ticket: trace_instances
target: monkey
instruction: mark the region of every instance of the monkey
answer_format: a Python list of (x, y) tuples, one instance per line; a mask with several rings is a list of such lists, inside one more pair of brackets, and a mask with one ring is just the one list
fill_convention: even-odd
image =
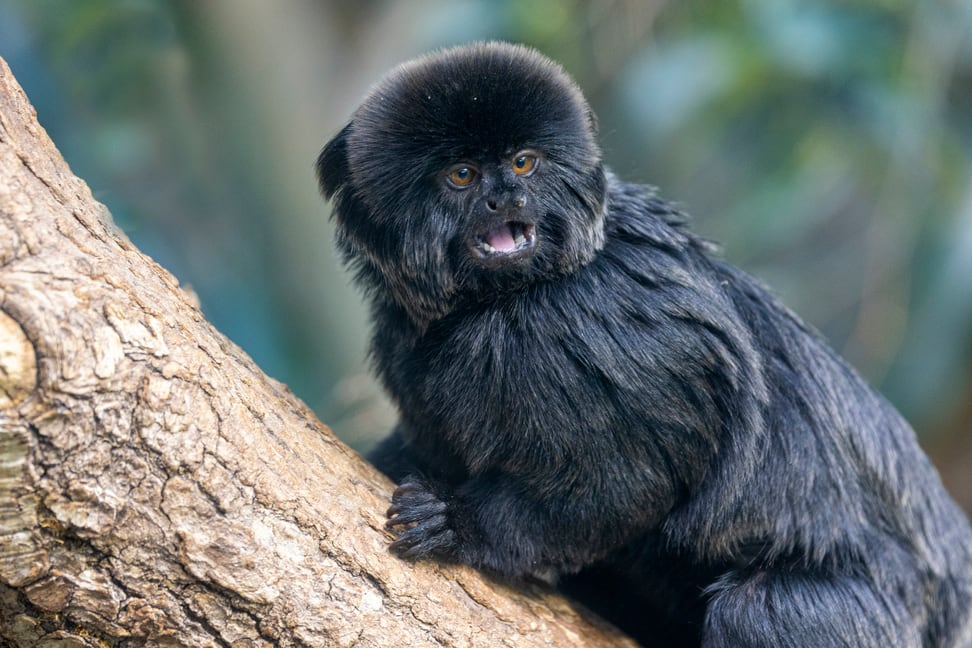
[(315, 166), (323, 197), (331, 201), (337, 247), (371, 306), (373, 368), (400, 413), (396, 428), (368, 456), (396, 485), (387, 514), (393, 552), (401, 557), (471, 565), (502, 579), (544, 579), (648, 646), (727, 646), (972, 646), (972, 531), (901, 415), (759, 281), (722, 258), (713, 245), (691, 231), (687, 216), (650, 187), (624, 182), (603, 165), (596, 118), (578, 86), (558, 64), (524, 45), (482, 42), (433, 52), (398, 66), (380, 80), (320, 154)]

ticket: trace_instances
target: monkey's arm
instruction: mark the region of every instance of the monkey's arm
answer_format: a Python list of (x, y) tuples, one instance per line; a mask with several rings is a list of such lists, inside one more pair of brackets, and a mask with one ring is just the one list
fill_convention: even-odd
[(407, 476), (393, 494), (388, 526), (404, 528), (391, 548), (406, 558), (436, 557), (488, 569), (510, 576), (547, 574), (551, 571), (574, 571), (604, 556), (656, 522), (675, 499), (674, 491), (663, 483), (653, 485), (636, 480), (598, 485), (590, 476), (576, 471), (555, 488), (546, 490), (535, 481), (527, 482), (512, 475), (491, 472), (470, 479), (456, 486), (414, 475)]

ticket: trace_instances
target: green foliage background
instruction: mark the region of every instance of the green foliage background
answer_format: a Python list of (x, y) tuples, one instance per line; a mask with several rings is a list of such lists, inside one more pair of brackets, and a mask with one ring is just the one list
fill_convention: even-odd
[(956, 496), (972, 508), (972, 4), (966, 1), (843, 0), (597, 1), (288, 1), (0, 0), (0, 50), (33, 101), (43, 122), (75, 171), (86, 179), (134, 242), (198, 292), (206, 315), (275, 377), (285, 381), (349, 442), (363, 448), (394, 420), (364, 366), (367, 324), (360, 297), (349, 286), (332, 253), (326, 207), (317, 196), (312, 164), (320, 147), (342, 124), (372, 82), (397, 62), (437, 46), (494, 38), (527, 42), (562, 62), (576, 77), (599, 115), (606, 160), (625, 179), (654, 184), (693, 214), (697, 229), (722, 244), (725, 256), (764, 279), (794, 309), (813, 324), (912, 421)]

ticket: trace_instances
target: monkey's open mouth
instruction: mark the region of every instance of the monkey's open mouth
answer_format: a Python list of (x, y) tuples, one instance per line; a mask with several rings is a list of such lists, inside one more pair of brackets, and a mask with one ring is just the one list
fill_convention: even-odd
[(512, 256), (531, 249), (536, 245), (536, 225), (514, 221), (508, 221), (481, 234), (474, 236), (470, 246), (475, 255), (482, 259)]

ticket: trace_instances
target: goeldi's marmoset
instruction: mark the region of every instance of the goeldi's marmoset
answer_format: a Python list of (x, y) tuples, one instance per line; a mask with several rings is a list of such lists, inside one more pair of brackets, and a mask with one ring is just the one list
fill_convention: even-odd
[(372, 462), (399, 484), (389, 510), (389, 526), (399, 532), (391, 548), (402, 556), (466, 563), (506, 577), (542, 576), (650, 646), (972, 646), (972, 537), (967, 520), (947, 494), (907, 423), (812, 331), (753, 278), (712, 253), (711, 246), (687, 229), (684, 215), (649, 188), (623, 182), (604, 168), (596, 138), (596, 120), (579, 89), (559, 66), (528, 47), (482, 43), (437, 52), (398, 66), (374, 87), (345, 127), (324, 147), (316, 165), (323, 194), (332, 201), (338, 246), (370, 299), (375, 332), (371, 348), (377, 374), (401, 413), (396, 430), (371, 453)]

